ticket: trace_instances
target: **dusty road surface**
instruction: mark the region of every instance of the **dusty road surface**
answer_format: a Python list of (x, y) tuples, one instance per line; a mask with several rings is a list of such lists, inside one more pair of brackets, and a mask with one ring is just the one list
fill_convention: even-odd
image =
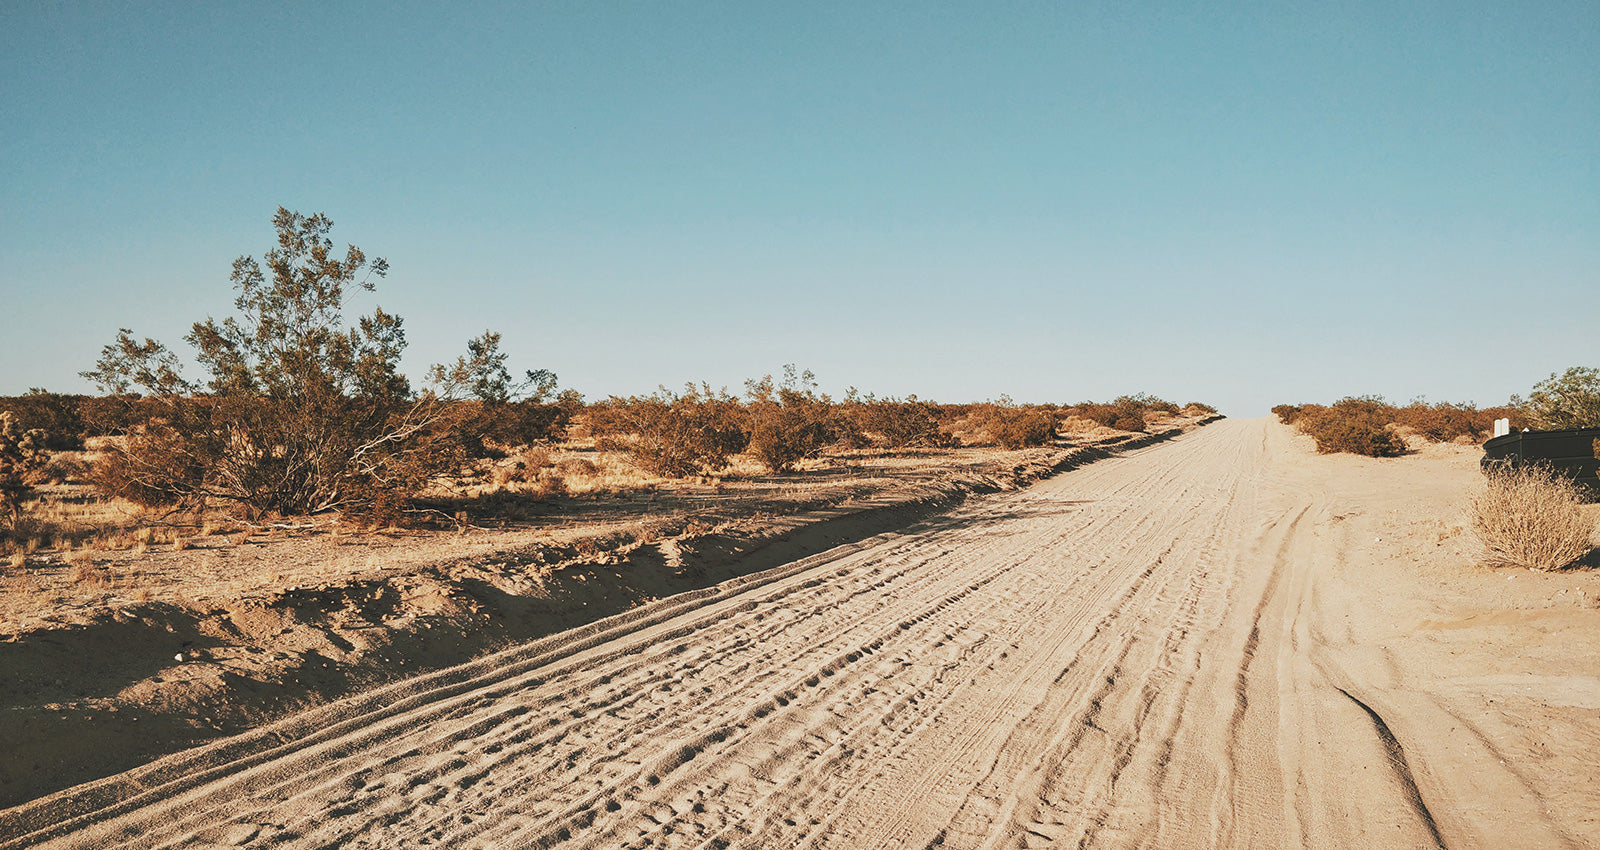
[(627, 615), (287, 720), (273, 727), (2, 813), (5, 846), (564, 847), (1582, 847), (1599, 843), (1600, 685), (1593, 659), (1600, 618), (1592, 575), (1495, 574), (1472, 565), (1460, 523), (1461, 502), (1475, 482), (1475, 450), (1446, 447), (1395, 461), (1318, 457), (1280, 424), (1224, 420), (1194, 434), (972, 504), (937, 520), (713, 589), (659, 601)]

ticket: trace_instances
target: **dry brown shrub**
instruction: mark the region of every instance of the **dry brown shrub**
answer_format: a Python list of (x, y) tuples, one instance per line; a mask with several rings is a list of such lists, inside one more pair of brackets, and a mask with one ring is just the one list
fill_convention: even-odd
[(518, 457), (518, 461), (526, 468), (530, 470), (539, 470), (552, 465), (551, 454), (547, 448), (540, 446), (531, 446), (522, 451)]
[(57, 453), (36, 473), (37, 483), (64, 484), (70, 483), (75, 484), (86, 483), (90, 480), (91, 470), (89, 465), (79, 454)]
[(1115, 429), (1128, 432), (1142, 432), (1146, 430), (1146, 423), (1142, 418), (1134, 417), (1124, 417), (1116, 420), (1109, 426)]
[(1574, 482), (1541, 465), (1501, 470), (1491, 474), (1485, 491), (1471, 501), (1471, 518), (1473, 530), (1484, 547), (1487, 565), (1498, 567), (1520, 567), (1543, 571), (1562, 569), (1584, 557), (1591, 549), (1593, 526), (1582, 510), (1583, 497)]
[(1407, 406), (1396, 410), (1393, 422), (1413, 429), (1422, 436), (1432, 441), (1443, 442), (1465, 437), (1481, 442), (1493, 426), (1493, 420), (1486, 417), (1472, 405), (1443, 402), (1431, 405), (1420, 401), (1416, 401)]
[(548, 470), (539, 475), (535, 495), (538, 499), (564, 495), (568, 492), (565, 480), (560, 473), (552, 470)]
[(1273, 407), (1271, 410), (1283, 424), (1292, 425), (1304, 414), (1304, 405), (1297, 405), (1281, 404)]
[(1407, 448), (1403, 439), (1387, 427), (1395, 420), (1396, 409), (1378, 397), (1347, 397), (1329, 406), (1307, 404), (1296, 408), (1298, 415), (1288, 420), (1281, 411), (1279, 417), (1314, 439), (1319, 453), (1349, 453), (1373, 457), (1396, 457), (1406, 453)]
[[(1038, 407), (1020, 407), (996, 406), (990, 413), (984, 427), (993, 441), (1005, 449), (1014, 450), (1032, 446), (1046, 445), (1055, 434), (1056, 419), (1053, 413)], [(1144, 427), (1141, 420), (1139, 427)]]
[(592, 461), (585, 458), (566, 458), (557, 463), (555, 467), (560, 474), (569, 478), (575, 477), (582, 478), (597, 476), (600, 472), (600, 467)]
[(112, 576), (109, 569), (89, 563), (77, 566), (73, 579), (74, 583), (80, 586), (91, 587), (109, 587), (112, 583)]

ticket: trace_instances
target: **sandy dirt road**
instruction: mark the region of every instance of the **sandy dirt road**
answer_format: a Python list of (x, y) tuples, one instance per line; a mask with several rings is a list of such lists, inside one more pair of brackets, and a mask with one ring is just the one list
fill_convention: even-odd
[[(5, 813), (6, 846), (562, 847), (1583, 847), (1600, 840), (1594, 784), (1600, 692), (1594, 664), (1538, 649), (1600, 626), (1592, 605), (1545, 605), (1497, 632), (1474, 631), (1473, 595), (1438, 570), (1464, 558), (1452, 513), (1474, 474), (1468, 455), (1418, 459), (1409, 467), (1313, 456), (1283, 427), (1264, 420), (1235, 420), (969, 505), (936, 520), (727, 585), (654, 603), (630, 614), (335, 706)], [(1448, 666), (1470, 648), (1544, 664), (1535, 682), (1478, 658), (1469, 676)], [(1521, 608), (1571, 577), (1504, 602)], [(1496, 590), (1508, 582), (1481, 569), (1471, 580)], [(1406, 485), (1403, 470), (1430, 472), (1433, 484)]]

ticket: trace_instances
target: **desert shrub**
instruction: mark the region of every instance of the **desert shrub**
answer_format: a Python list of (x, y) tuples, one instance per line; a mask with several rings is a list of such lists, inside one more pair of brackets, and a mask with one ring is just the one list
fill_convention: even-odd
[(994, 442), (1005, 449), (1014, 450), (1026, 447), (1046, 445), (1054, 435), (1057, 421), (1055, 415), (1048, 410), (1029, 406), (1010, 406), (1003, 404), (995, 406), (989, 411), (983, 427)]
[[(1314, 404), (1274, 406), (1272, 411), (1280, 420), (1314, 437), (1321, 433), (1318, 445), (1348, 445), (1360, 448), (1356, 453), (1365, 454), (1369, 451), (1390, 452), (1390, 441), (1377, 432), (1391, 425), (1401, 426), (1428, 440), (1440, 442), (1466, 437), (1479, 441), (1486, 439), (1492, 431), (1494, 419), (1509, 418), (1513, 429), (1527, 427), (1529, 420), (1519, 408), (1503, 406), (1480, 409), (1471, 404), (1413, 402), (1404, 407), (1395, 407), (1376, 397), (1350, 397), (1329, 406)], [(1328, 451), (1352, 451), (1347, 448), (1332, 448)]]
[(1163, 413), (1175, 416), (1180, 414), (1181, 410), (1176, 404), (1153, 396), (1145, 395), (1133, 397), (1142, 405), (1144, 412), (1153, 413)]
[(1559, 375), (1553, 374), (1535, 386), (1527, 399), (1519, 404), (1517, 399), (1513, 399), (1513, 406), (1521, 406), (1534, 428), (1542, 430), (1593, 427), (1600, 427), (1600, 369), (1588, 367), (1572, 367)]
[(1414, 401), (1410, 405), (1395, 410), (1395, 423), (1412, 429), (1421, 436), (1436, 442), (1450, 441), (1459, 437), (1468, 437), (1479, 441), (1492, 429), (1492, 419), (1487, 419), (1474, 406), (1467, 404), (1440, 403), (1431, 405), (1421, 401)]
[(1066, 412), (1089, 420), (1103, 426), (1131, 432), (1145, 432), (1148, 423), (1147, 414), (1160, 413), (1176, 415), (1181, 412), (1175, 404), (1147, 394), (1123, 395), (1108, 403), (1084, 402), (1067, 408)]
[(1368, 421), (1330, 418), (1310, 425), (1307, 431), (1314, 439), (1319, 453), (1348, 453), (1372, 457), (1395, 457), (1405, 453), (1406, 447), (1402, 439), (1382, 425)]
[(1314, 439), (1319, 453), (1349, 453), (1373, 457), (1392, 457), (1404, 454), (1407, 449), (1404, 441), (1386, 426), (1393, 421), (1395, 409), (1378, 397), (1347, 397), (1330, 406), (1304, 405), (1294, 426)]
[(656, 475), (683, 477), (719, 470), (727, 466), (730, 456), (744, 450), (749, 440), (743, 407), (724, 390), (714, 391), (704, 383), (698, 388), (691, 384), (680, 395), (663, 388), (651, 396), (613, 397), (588, 409), (589, 426), (602, 449), (626, 452), (637, 466)]
[(41, 483), (62, 484), (72, 483), (77, 484), (88, 483), (91, 475), (91, 469), (88, 463), (73, 454), (57, 453), (51, 456), (45, 465), (34, 473), (32, 477)]
[(571, 405), (564, 403), (575, 396), (581, 408), (581, 397), (569, 390), (557, 396), (557, 375), (544, 369), (526, 371), (522, 380), (514, 381), (505, 365), (509, 356), (500, 350), (501, 334), (486, 330), (483, 335), (468, 341), (466, 356), (459, 356), (454, 364), (432, 366), (431, 379), (434, 385), (460, 387), (472, 398), (450, 402), (445, 420), (449, 421), (453, 439), (467, 458), (504, 457), (501, 447), (523, 445), (556, 438), (564, 434), (571, 417)]
[(1200, 402), (1192, 401), (1183, 405), (1181, 412), (1187, 416), (1209, 416), (1217, 414), (1217, 410), (1214, 406)]
[(1281, 404), (1273, 407), (1271, 410), (1283, 424), (1290, 425), (1294, 425), (1300, 418), (1303, 414), (1303, 405), (1297, 405)]
[(1581, 507), (1583, 496), (1573, 481), (1541, 465), (1516, 468), (1505, 468), (1490, 474), (1485, 491), (1473, 499), (1471, 507), (1472, 528), (1485, 550), (1487, 563), (1493, 566), (1509, 566), (1540, 570), (1562, 569), (1576, 562), (1590, 551), (1593, 526), (1586, 518)]
[(798, 461), (814, 455), (838, 439), (840, 430), (835, 420), (834, 406), (828, 397), (817, 393), (814, 375), (808, 370), (799, 374), (793, 365), (785, 365), (783, 383), (775, 384), (772, 375), (745, 382), (748, 405), (748, 452), (775, 473), (790, 471)]
[(1146, 429), (1146, 425), (1143, 419), (1129, 416), (1124, 416), (1113, 421), (1110, 427), (1119, 430), (1130, 432), (1144, 432)]
[(45, 435), (45, 449), (52, 451), (75, 451), (83, 449), (85, 437), (90, 436), (82, 409), (89, 400), (88, 396), (57, 394), (38, 388), (30, 388), (26, 395), (0, 398), (0, 410), (10, 411), (23, 430), (41, 430)]
[(872, 396), (857, 398), (852, 394), (840, 406), (841, 437), (857, 447), (868, 445), (885, 448), (949, 446), (954, 437), (942, 430), (939, 406), (911, 396), (902, 401), (894, 398), (879, 399)]
[(567, 458), (560, 461), (555, 465), (555, 469), (564, 476), (569, 477), (585, 478), (592, 477), (599, 474), (600, 470), (599, 466), (592, 461), (585, 458)]
[(48, 462), (48, 453), (45, 448), (47, 437), (42, 429), (24, 429), (10, 412), (0, 412), (0, 524), (9, 529), (15, 528), (22, 515), (22, 502), (32, 493), (32, 478)]
[(280, 208), (274, 218), (278, 245), (264, 255), (266, 269), (252, 257), (239, 257), (232, 266), (238, 316), (196, 323), (186, 338), (209, 377), (203, 385), (183, 378), (177, 357), (155, 340), (136, 341), (126, 328), (103, 350), (94, 370), (85, 373), (111, 400), (98, 410), (127, 437), (111, 449), (95, 475), (98, 485), (138, 503), (197, 506), (220, 501), (254, 513), (307, 514), (336, 509), (388, 523), (426, 482), (458, 462), (462, 453), (452, 402), (495, 364), (492, 351), (475, 351), (452, 368), (435, 367), (439, 387), (416, 395), (398, 367), (405, 342), (401, 319), (378, 309), (346, 328), (341, 312), (352, 287), (373, 291), (372, 277), (384, 277), (388, 264), (352, 246), (339, 258), (327, 236), (333, 223), (321, 214), (308, 217)]

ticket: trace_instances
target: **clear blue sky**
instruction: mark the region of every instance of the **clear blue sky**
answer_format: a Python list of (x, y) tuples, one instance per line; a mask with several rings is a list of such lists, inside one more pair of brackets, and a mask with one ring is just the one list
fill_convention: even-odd
[(501, 331), (514, 369), (546, 367), (592, 399), (703, 380), (732, 387), (790, 362), (815, 370), (824, 389), (965, 400), (1073, 401), (1136, 392), (1210, 401), (1232, 415), (1261, 415), (1273, 404), (1369, 393), (1493, 404), (1570, 365), (1600, 365), (1600, 2), (1148, 3), (65, 3), (0, 0), (0, 393), (90, 390), (78, 376), (123, 326), (181, 349), (190, 323), (231, 312), (230, 261), (271, 248), (275, 207), (330, 215), (336, 239), (390, 259), (392, 274), (346, 315), (381, 306), (406, 318), (409, 374), (454, 356), (487, 327)]

